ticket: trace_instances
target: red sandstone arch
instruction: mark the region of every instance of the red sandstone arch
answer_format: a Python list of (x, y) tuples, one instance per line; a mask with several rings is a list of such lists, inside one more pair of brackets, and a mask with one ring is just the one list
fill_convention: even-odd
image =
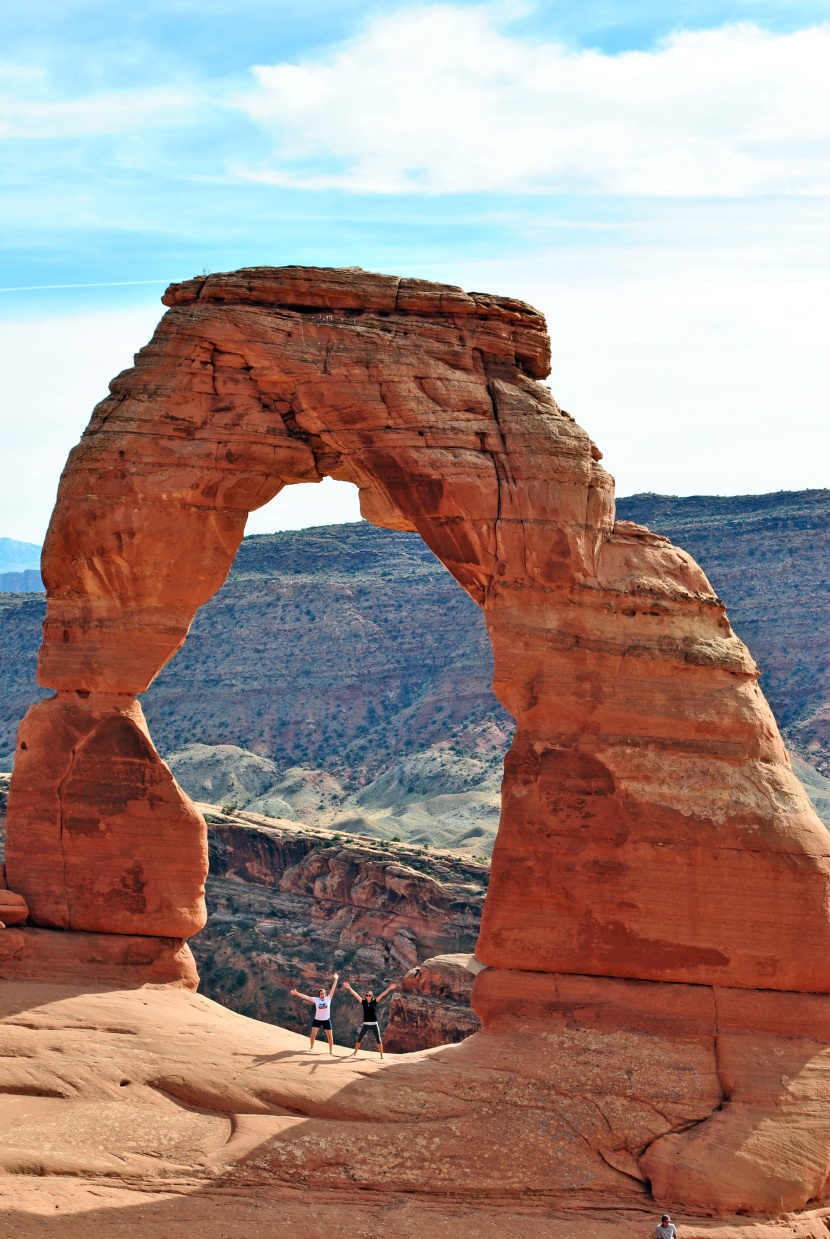
[(478, 953), (489, 969), (479, 995), (491, 1007), (511, 991), (510, 971), (584, 974), (818, 992), (830, 991), (830, 849), (827, 835), (795, 778), (748, 654), (698, 566), (665, 539), (614, 518), (613, 483), (589, 438), (538, 383), (549, 371), (545, 320), (524, 303), (413, 280), (326, 269), (264, 267), (172, 285), (163, 301), (171, 307), (133, 368), (116, 378), (67, 464), (43, 555), (48, 604), (38, 676), (57, 696), (32, 708), (21, 726), (8, 814), (7, 866), (10, 885), (27, 897), (35, 924), (125, 934), (188, 936), (204, 923), (205, 825), (156, 755), (136, 699), (183, 641), (195, 611), (225, 580), (250, 512), (290, 483), (330, 476), (358, 484), (364, 516), (378, 525), (416, 530), (485, 612), (495, 656), (495, 692), (517, 721), (516, 739), (506, 762), (503, 811)]

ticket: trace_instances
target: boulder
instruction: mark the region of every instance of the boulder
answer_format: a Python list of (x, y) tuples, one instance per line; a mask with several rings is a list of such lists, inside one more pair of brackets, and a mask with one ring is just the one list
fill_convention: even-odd
[(475, 976), (484, 967), (470, 954), (445, 954), (427, 959), (407, 972), (402, 981), (400, 989), (392, 995), (388, 1022), (384, 1034), (384, 1046), (392, 1052), (409, 1052), (459, 1042), (481, 1029), (481, 1022), (470, 1006)]
[(0, 921), (4, 927), (21, 924), (28, 918), (29, 910), (26, 900), (22, 896), (7, 889), (0, 889)]

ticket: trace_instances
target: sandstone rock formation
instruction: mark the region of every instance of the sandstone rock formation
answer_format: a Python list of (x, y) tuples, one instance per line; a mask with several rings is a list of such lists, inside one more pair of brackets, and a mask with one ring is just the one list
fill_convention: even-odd
[(470, 1007), (474, 979), (482, 967), (473, 955), (449, 954), (430, 958), (409, 970), (403, 979), (400, 989), (391, 998), (389, 1019), (384, 1036), (384, 1044), (389, 1051), (403, 1053), (460, 1042), (480, 1029), (482, 1023)]
[(207, 870), (207, 846), (204, 821), (178, 787), (151, 743), (139, 704), (129, 696), (80, 691), (60, 694), (31, 708), (21, 725), (7, 812), (6, 868), (10, 886), (26, 896), (34, 922), (43, 926), (126, 934), (150, 934), (173, 938), (188, 937), (204, 925), (204, 882)]
[[(49, 598), (38, 674), (57, 696), (31, 710), (22, 726), (9, 802), (7, 871), (40, 925), (175, 937), (194, 932), (203, 916), (205, 841), (197, 815), (153, 750), (134, 701), (183, 641), (196, 608), (216, 590), (230, 567), (248, 514), (290, 483), (332, 476), (358, 484), (364, 516), (383, 527), (415, 529), (485, 613), (494, 653), (496, 694), (518, 723), (505, 768), (503, 810), (476, 957), (485, 964), (472, 998), (489, 1038), (470, 1038), (451, 1053), (476, 1065), (469, 1096), (430, 1089), (430, 1073), (410, 1078), (393, 1111), (434, 1121), (433, 1153), (452, 1144), (455, 1156), (437, 1169), (436, 1190), (520, 1190), (553, 1146), (558, 1183), (645, 1190), (644, 1173), (661, 1189), (702, 1209), (797, 1207), (826, 1190), (830, 1140), (821, 1111), (825, 996), (830, 987), (830, 843), (791, 767), (750, 658), (700, 569), (688, 555), (636, 523), (614, 521), (613, 485), (592, 442), (537, 381), (549, 373), (549, 347), (542, 316), (522, 303), (428, 283), (350, 271), (262, 268), (188, 281), (167, 290), (168, 313), (133, 368), (116, 378), (65, 469), (41, 564)], [(526, 1113), (494, 1110), (472, 1143), (456, 1139), (500, 1028), (518, 1012), (539, 1033), (551, 1023), (551, 1056), (540, 1079), (535, 1058), (521, 1089), (539, 1096), (548, 1127), (529, 1128)], [(362, 1182), (411, 1189), (422, 1180), (424, 1150), (402, 1127), (381, 1132), (390, 1177), (377, 1171), (379, 1145), (334, 1126), (330, 1139), (342, 1152), (313, 1178), (323, 1186)], [(275, 1175), (307, 1157), (305, 1133), (293, 1131), (259, 1162)], [(331, 1114), (367, 1114), (368, 1095), (344, 1089)], [(741, 1041), (749, 1009), (763, 1047)], [(763, 1071), (779, 1048), (786, 1059), (785, 1075)], [(717, 1054), (735, 1041), (736, 1058), (720, 1070)]]
[[(267, 267), (173, 285), (164, 298), (171, 308), (133, 369), (115, 379), (64, 473), (41, 565), (49, 593), (39, 678), (59, 696), (32, 712), (23, 727), (9, 810), (8, 869), (39, 923), (175, 935), (197, 927), (204, 874), (204, 841), (173, 792), (160, 840), (177, 833), (176, 914), (168, 909), (169, 854), (155, 843), (133, 795), (109, 844), (94, 814), (96, 774), (134, 745), (133, 770), (160, 786), (129, 705), (183, 641), (196, 608), (222, 583), (248, 515), (288, 483), (333, 475), (359, 484), (364, 515), (378, 524), (415, 529), (485, 611), (496, 660), (495, 689), (519, 725), (507, 767), (505, 806), (478, 956), (492, 967), (540, 969), (815, 991), (830, 989), (830, 846), (796, 780), (756, 681), (757, 671), (699, 569), (667, 541), (630, 524), (613, 527), (613, 485), (588, 437), (535, 380), (549, 372), (549, 347), (542, 317), (522, 303), (409, 280), (344, 271)], [(126, 855), (119, 832), (142, 836), (141, 859)], [(60, 814), (79, 807), (68, 831), (58, 825)], [(809, 935), (816, 947), (807, 960), (797, 946)], [(83, 763), (73, 778), (61, 751)], [(28, 782), (27, 769), (41, 771), (38, 788)], [(771, 923), (770, 900), (782, 911)]]
[(28, 906), (22, 896), (6, 889), (0, 889), (0, 927), (4, 928), (10, 925), (22, 924), (28, 917)]

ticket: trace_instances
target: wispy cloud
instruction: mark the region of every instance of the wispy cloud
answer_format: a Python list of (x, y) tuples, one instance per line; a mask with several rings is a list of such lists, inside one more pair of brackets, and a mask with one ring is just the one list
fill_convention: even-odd
[[(254, 88), (240, 87), (240, 78), (171, 78), (169, 83), (61, 91), (41, 66), (0, 64), (0, 138), (91, 141), (178, 129), (209, 155), (199, 170), (207, 176), (314, 191), (341, 190), (372, 194), (572, 194), (689, 199), (826, 194), (830, 187), (830, 23), (778, 34), (748, 23), (674, 34), (650, 49), (609, 54), (511, 34), (504, 5), (439, 4), (404, 8), (374, 18), (352, 40), (302, 61), (253, 67)], [(136, 147), (131, 157), (174, 177), (186, 169), (178, 150), (165, 152), (150, 145)]]
[[(121, 135), (142, 130), (171, 127), (194, 122), (198, 119), (198, 111), (208, 100), (181, 89), (165, 88), (110, 90), (73, 98), (21, 98), (19, 94), (0, 94), (0, 138), (29, 139), (81, 138), (109, 135)], [(31, 82), (46, 89), (47, 84), (42, 77), (23, 77), (21, 72), (20, 78), (27, 83)]]
[(257, 86), (237, 103), (273, 137), (274, 154), (266, 166), (246, 169), (243, 174), (279, 185), (389, 193), (534, 192), (587, 192), (640, 197), (736, 197), (777, 193), (807, 195), (830, 192), (830, 26), (824, 25), (777, 35), (748, 24), (674, 35), (653, 49), (612, 55), (512, 37), (496, 27), (491, 9), (437, 5), (376, 18), (359, 38), (322, 60), (255, 67)]

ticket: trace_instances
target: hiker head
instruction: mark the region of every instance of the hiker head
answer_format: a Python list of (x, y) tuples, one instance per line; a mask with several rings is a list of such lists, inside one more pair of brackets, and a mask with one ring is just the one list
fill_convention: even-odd
[(663, 1225), (669, 1224), (671, 1221), (670, 1215), (666, 1214), (662, 1214), (661, 1223)]
[(366, 993), (365, 997), (367, 1001), (371, 1001), (374, 997), (372, 990), (368, 990)]
[(319, 995), (318, 996), (322, 999), (326, 997), (327, 995), (327, 991), (323, 988), (322, 987), (319, 991)]

